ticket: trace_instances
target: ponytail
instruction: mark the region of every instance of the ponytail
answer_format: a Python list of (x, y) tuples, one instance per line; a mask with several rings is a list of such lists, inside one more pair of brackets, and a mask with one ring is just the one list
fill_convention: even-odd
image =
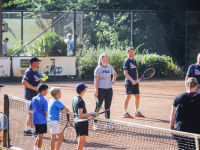
[(198, 85), (197, 79), (193, 77), (189, 78), (187, 81), (188, 87), (191, 91), (191, 88), (193, 88)]
[(102, 60), (105, 56), (109, 56), (106, 54), (100, 54), (99, 57), (98, 65), (102, 65), (102, 63), (101, 58)]

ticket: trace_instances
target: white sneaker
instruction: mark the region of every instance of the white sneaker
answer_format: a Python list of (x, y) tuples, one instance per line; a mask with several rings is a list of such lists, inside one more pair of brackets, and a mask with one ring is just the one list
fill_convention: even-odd
[(114, 129), (114, 127), (109, 123), (107, 123), (105, 127), (107, 129)]
[(93, 130), (99, 130), (98, 124), (93, 124)]

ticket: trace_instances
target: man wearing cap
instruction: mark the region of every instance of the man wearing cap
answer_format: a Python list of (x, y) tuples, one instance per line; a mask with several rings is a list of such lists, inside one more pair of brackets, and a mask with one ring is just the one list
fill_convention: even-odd
[[(30, 60), (30, 66), (25, 72), (22, 81), (22, 83), (25, 87), (25, 99), (31, 101), (33, 97), (37, 96), (38, 92), (37, 90), (37, 86), (41, 83), (41, 79), (39, 74), (37, 70), (38, 67), (40, 63), (38, 63), (42, 60), (40, 60), (36, 57), (32, 57)], [(30, 103), (27, 103), (26, 107), (29, 114), (27, 122), (27, 125), (24, 131), (24, 135), (29, 136), (34, 135), (35, 131), (34, 125), (32, 123), (32, 111), (28, 111), (28, 110)], [(32, 130), (31, 132), (30, 128), (31, 126)]]

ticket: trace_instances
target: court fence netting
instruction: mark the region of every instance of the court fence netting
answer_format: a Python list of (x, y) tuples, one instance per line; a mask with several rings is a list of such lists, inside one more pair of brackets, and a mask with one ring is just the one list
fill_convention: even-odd
[[(170, 130), (147, 126), (131, 123), (114, 120), (101, 118), (99, 117), (96, 119), (98, 120), (99, 130), (94, 131), (92, 127), (93, 127), (93, 120), (89, 120), (89, 134), (86, 140), (86, 144), (84, 150), (98, 149), (111, 150), (117, 149), (120, 150), (175, 150), (179, 149), (183, 150), (190, 150), (199, 149), (199, 141), (200, 135)], [(4, 94), (4, 113), (8, 116), (9, 120), (9, 124), (8, 128), (4, 131), (3, 142), (4, 147), (17, 147), (29, 150), (33, 149), (35, 138), (31, 136), (24, 136), (23, 132), (25, 128), (27, 118), (26, 103), (30, 101), (10, 95)], [(48, 129), (47, 134), (44, 134), (42, 149), (50, 150), (51, 136)], [(60, 149), (63, 150), (75, 150), (79, 141), (77, 140), (73, 143), (67, 143), (63, 142)], [(59, 121), (61, 132), (65, 126), (67, 119), (66, 114), (60, 112), (60, 121)], [(109, 129), (105, 128), (107, 122), (109, 122), (115, 129)], [(70, 120), (73, 124), (73, 115), (70, 115)]]

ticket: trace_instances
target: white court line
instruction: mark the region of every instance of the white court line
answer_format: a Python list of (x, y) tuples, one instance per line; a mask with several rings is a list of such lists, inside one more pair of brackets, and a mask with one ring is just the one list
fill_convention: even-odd
[(10, 146), (10, 149), (19, 150), (25, 150), (17, 147), (12, 146), (11, 148)]

